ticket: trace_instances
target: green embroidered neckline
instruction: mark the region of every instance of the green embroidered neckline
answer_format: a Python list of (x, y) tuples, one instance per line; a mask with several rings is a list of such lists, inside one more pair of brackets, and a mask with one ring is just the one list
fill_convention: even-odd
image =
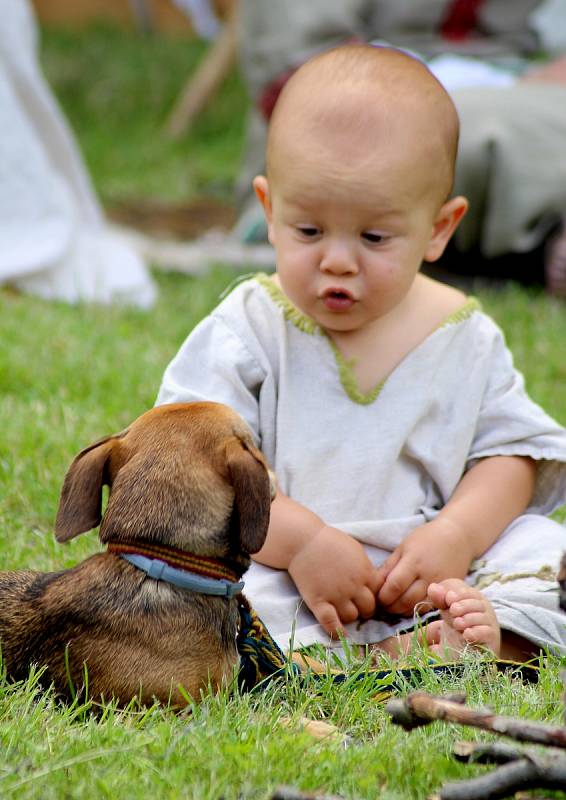
[[(347, 395), (352, 401), (362, 405), (370, 405), (375, 401), (386, 383), (387, 378), (381, 381), (372, 389), (367, 392), (360, 391), (353, 369), (357, 360), (345, 358), (332, 339), (321, 326), (294, 306), (282, 291), (266, 273), (259, 273), (254, 276), (257, 281), (267, 292), (273, 301), (282, 308), (286, 319), (304, 333), (323, 336), (327, 341), (333, 353), (337, 367), (340, 381)], [(465, 321), (476, 311), (481, 309), (481, 303), (474, 297), (470, 297), (464, 305), (451, 314), (437, 326), (436, 330)]]
[(285, 318), (289, 321), (304, 333), (324, 335), (327, 336), (323, 329), (314, 321), (294, 306), (282, 291), (274, 282), (270, 276), (265, 273), (259, 273), (254, 276), (257, 281), (267, 292), (273, 301), (283, 309)]

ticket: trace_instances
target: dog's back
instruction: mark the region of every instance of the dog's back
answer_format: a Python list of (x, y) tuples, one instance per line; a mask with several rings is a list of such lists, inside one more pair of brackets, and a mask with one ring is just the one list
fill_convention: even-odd
[(197, 697), (208, 684), (217, 687), (230, 678), (237, 660), (235, 633), (237, 626), (237, 604), (223, 598), (205, 597), (150, 580), (141, 572), (117, 556), (105, 553), (93, 556), (72, 569), (53, 573), (27, 572), (0, 573), (0, 638), (5, 669), (14, 680), (25, 680), (32, 663), (46, 668), (39, 682), (44, 686), (52, 685), (59, 696), (69, 699), (87, 687), (89, 696), (113, 698), (125, 703), (136, 696), (144, 703), (151, 703), (156, 699), (178, 705), (186, 702), (186, 694)]
[[(191, 591), (153, 577), (123, 558), (124, 548), (159, 559), (162, 552), (200, 566), (211, 563), (228, 572), (234, 588), (249, 564), (250, 554), (260, 549), (265, 539), (273, 490), (264, 458), (254, 445), (250, 430), (233, 411), (217, 403), (191, 403), (158, 407), (140, 417), (127, 430), (99, 441), (78, 453), (65, 477), (56, 525), (57, 538), (64, 542), (102, 523), (99, 536), (109, 549), (66, 571), (49, 573), (31, 572), (0, 573), (0, 644), (8, 674), (15, 679), (25, 678), (32, 663), (46, 668), (42, 684), (53, 684), (57, 692), (69, 698), (84, 687), (91, 698), (113, 697), (124, 703), (137, 695), (143, 703), (161, 702), (186, 703), (187, 694), (196, 698), (207, 685), (218, 686), (230, 677), (237, 662), (238, 599), (232, 595), (218, 596)], [(111, 487), (107, 505), (102, 519), (102, 486)]]

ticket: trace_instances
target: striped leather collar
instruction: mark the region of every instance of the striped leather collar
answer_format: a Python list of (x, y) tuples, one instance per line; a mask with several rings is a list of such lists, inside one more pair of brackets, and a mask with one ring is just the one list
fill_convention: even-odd
[(117, 543), (108, 543), (107, 551), (123, 558), (155, 580), (166, 582), (189, 591), (210, 595), (232, 598), (243, 590), (244, 585), (236, 566), (222, 559), (200, 556), (170, 547), (148, 543)]

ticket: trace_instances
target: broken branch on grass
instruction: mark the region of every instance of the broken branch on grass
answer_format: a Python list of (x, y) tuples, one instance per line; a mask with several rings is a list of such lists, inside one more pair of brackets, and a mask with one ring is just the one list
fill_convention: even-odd
[[(515, 751), (516, 758), (511, 759), (491, 772), (471, 779), (445, 784), (435, 798), (439, 800), (490, 800), (512, 796), (518, 789), (566, 789), (566, 759), (560, 750), (541, 754), (530, 751)], [(491, 763), (502, 756), (499, 746), (481, 746), (484, 751), (481, 757), (471, 759), (479, 763)], [(492, 753), (487, 752), (491, 747), (495, 748)]]
[(566, 748), (566, 728), (547, 725), (499, 715), (488, 709), (473, 710), (455, 701), (419, 692), (413, 692), (404, 699), (393, 698), (386, 704), (386, 709), (395, 724), (399, 724), (406, 730), (438, 720), (443, 720), (482, 729), (523, 742), (528, 742), (561, 748)]
[(502, 764), (517, 760), (523, 757), (523, 751), (511, 745), (500, 743), (488, 743), (490, 744), (462, 741), (458, 741), (453, 748), (453, 756), (459, 761), (469, 763), (490, 763)]

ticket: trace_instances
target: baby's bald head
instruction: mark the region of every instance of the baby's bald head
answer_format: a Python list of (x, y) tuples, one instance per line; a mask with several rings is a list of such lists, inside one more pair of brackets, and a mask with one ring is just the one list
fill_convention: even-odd
[(399, 50), (367, 45), (345, 45), (317, 56), (304, 64), (288, 81), (277, 102), (270, 123), (267, 151), (267, 177), (271, 184), (292, 165), (294, 155), (301, 148), (315, 148), (317, 156), (333, 160), (342, 165), (372, 163), (372, 154), (386, 152), (390, 160), (403, 162), (407, 168), (404, 173), (415, 181), (415, 196), (432, 189), (440, 204), (446, 200), (452, 188), (459, 130), (458, 114), (449, 95), (424, 64)]

